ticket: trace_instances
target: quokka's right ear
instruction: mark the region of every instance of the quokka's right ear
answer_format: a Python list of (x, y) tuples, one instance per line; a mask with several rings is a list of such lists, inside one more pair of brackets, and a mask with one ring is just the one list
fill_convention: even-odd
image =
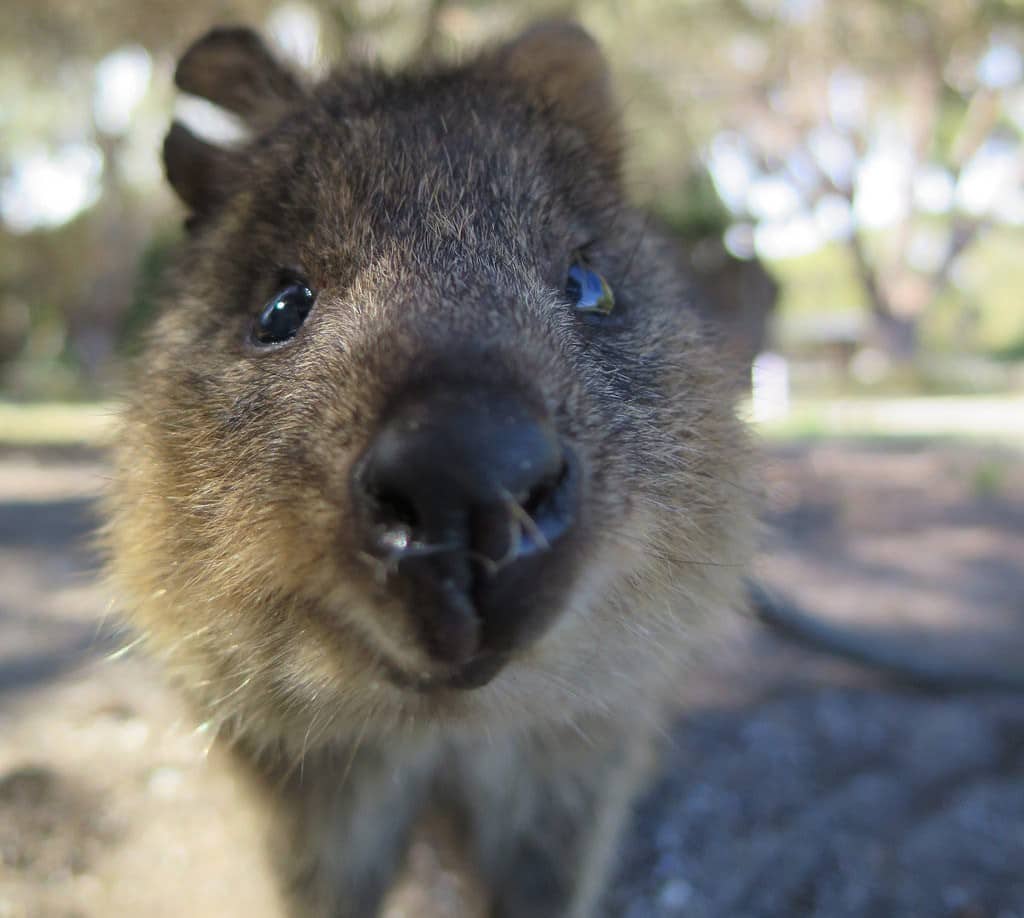
[(235, 166), (235, 154), (199, 138), (181, 122), (175, 121), (165, 139), (163, 147), (163, 156), (167, 181), (195, 216), (186, 225), (193, 226), (204, 216), (216, 208), (228, 195), (233, 184), (233, 174)]
[(538, 23), (493, 52), (492, 59), (499, 73), (517, 82), (526, 91), (552, 105), (559, 116), (585, 133), (591, 142), (593, 153), (606, 164), (612, 174), (618, 174), (621, 160), (622, 135), (620, 113), (611, 86), (611, 76), (607, 62), (595, 40), (579, 25), (571, 21), (554, 19)]
[[(216, 28), (192, 44), (179, 61), (174, 77), (176, 85), (185, 92), (202, 98), (240, 117), (252, 130), (257, 131), (273, 123), (290, 107), (304, 99), (305, 90), (298, 78), (272, 54), (257, 34), (248, 28)], [(168, 181), (193, 214), (187, 225), (193, 227), (228, 197), (235, 185), (239, 156), (232, 150), (201, 139), (182, 123), (175, 121), (164, 142), (163, 155)]]

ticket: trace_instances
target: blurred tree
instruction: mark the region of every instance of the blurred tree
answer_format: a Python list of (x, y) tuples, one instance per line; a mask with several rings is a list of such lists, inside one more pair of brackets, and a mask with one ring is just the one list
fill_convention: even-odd
[(13, 393), (55, 396), (93, 392), (109, 371), (121, 317), (131, 301), (136, 265), (154, 225), (167, 217), (171, 198), (160, 188), (159, 144), (168, 116), (172, 61), (195, 35), (217, 21), (259, 20), (272, 6), (260, 0), (227, 0), (201, 4), (155, 0), (142, 4), (113, 0), (41, 0), (6, 11), (0, 37), (0, 240), (5, 256), (0, 260), (0, 377)]
[(737, 15), (737, 66), (751, 75), (723, 116), (723, 130), (712, 144), (712, 167), (734, 209), (757, 222), (759, 241), (769, 253), (819, 244), (823, 238), (839, 239), (846, 247), (865, 300), (874, 318), (877, 341), (899, 360), (916, 354), (921, 319), (951, 286), (960, 256), (993, 225), (1024, 225), (1024, 98), (1021, 87), (1024, 5), (1018, 0), (865, 0), (854, 5), (833, 0), (737, 0), (728, 4)]

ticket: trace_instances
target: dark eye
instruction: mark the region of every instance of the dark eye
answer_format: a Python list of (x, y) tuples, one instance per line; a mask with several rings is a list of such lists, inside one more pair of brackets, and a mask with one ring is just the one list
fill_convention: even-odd
[(259, 344), (268, 344), (279, 343), (294, 337), (311, 310), (315, 297), (311, 289), (302, 284), (294, 283), (283, 288), (268, 302), (257, 319), (253, 333), (254, 340)]
[(598, 273), (577, 258), (569, 268), (565, 290), (566, 299), (580, 312), (605, 316), (611, 313), (615, 305), (614, 295), (607, 281)]

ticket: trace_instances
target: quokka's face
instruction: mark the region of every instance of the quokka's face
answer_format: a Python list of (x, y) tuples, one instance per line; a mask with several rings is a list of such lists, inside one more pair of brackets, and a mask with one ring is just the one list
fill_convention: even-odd
[[(371, 727), (428, 719), (570, 717), (636, 684), (678, 645), (680, 624), (729, 589), (707, 572), (738, 547), (730, 533), (739, 518), (734, 480), (739, 446), (728, 400), (666, 254), (620, 197), (616, 132), (603, 62), (589, 39), (573, 27), (548, 25), (464, 67), (409, 79), (359, 73), (303, 91), (248, 32), (215, 32), (195, 45), (179, 67), (179, 84), (250, 117), (257, 136), (238, 151), (220, 151), (176, 125), (165, 149), (170, 180), (194, 210), (193, 230), (148, 349), (139, 393), (129, 413), (113, 527), (114, 570), (136, 604), (136, 619), (171, 659), (215, 689), (200, 693), (220, 719), (317, 741), (364, 721)], [(232, 67), (263, 72), (264, 101), (223, 88)]]

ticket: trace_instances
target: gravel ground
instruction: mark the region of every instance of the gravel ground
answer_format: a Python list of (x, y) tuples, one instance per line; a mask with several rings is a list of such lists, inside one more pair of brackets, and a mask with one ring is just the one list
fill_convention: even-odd
[[(1024, 705), (1019, 697), (918, 695), (851, 666), (801, 650), (751, 624), (684, 688), (679, 726), (667, 747), (662, 777), (638, 812), (609, 901), (607, 915), (712, 918), (895, 916), (970, 918), (1024, 918)], [(95, 560), (85, 543), (105, 469), (94, 453), (70, 451), (4, 451), (0, 458), (0, 916), (275, 916), (274, 896), (259, 861), (260, 825), (241, 788), (206, 745), (150, 664), (131, 655), (107, 659), (115, 641), (100, 624), (109, 599), (94, 577)], [(1024, 475), (1018, 454), (961, 447), (823, 445), (774, 449), (767, 476), (770, 530), (760, 576), (825, 616), (878, 629), (910, 650), (998, 666), (1024, 667)], [(415, 884), (453, 885), (444, 855), (421, 843), (414, 849), (404, 898), (392, 907), (391, 916), (428, 914)]]
[(927, 699), (865, 689), (786, 692), (751, 709), (702, 712), (686, 719), (661, 784), (642, 807), (607, 915), (703, 918), (815, 915), (842, 918), (885, 916), (1006, 917), (1024, 915), (1024, 712), (1018, 699)]

